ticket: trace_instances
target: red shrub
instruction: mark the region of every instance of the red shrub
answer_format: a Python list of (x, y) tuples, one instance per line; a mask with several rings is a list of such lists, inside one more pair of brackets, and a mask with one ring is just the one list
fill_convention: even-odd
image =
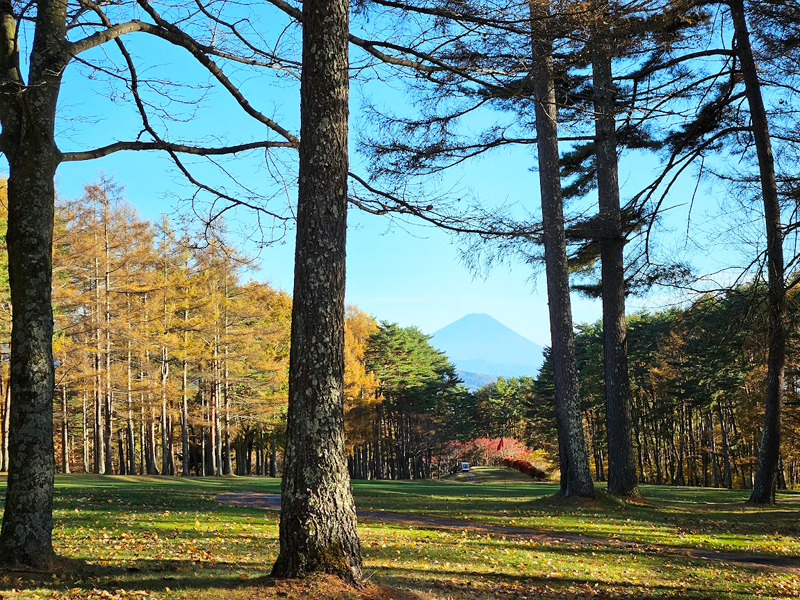
[(504, 467), (515, 470), (538, 480), (542, 480), (546, 478), (546, 473), (528, 461), (507, 457), (502, 460), (501, 463)]

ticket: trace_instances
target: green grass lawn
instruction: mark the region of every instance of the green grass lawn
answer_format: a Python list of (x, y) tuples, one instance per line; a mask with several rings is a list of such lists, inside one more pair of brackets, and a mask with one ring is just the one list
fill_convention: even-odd
[[(623, 504), (610, 497), (603, 497), (596, 503), (564, 502), (551, 499), (559, 485), (551, 483), (506, 483), (447, 485), (426, 481), (394, 482), (355, 482), (354, 489), (359, 508), (403, 512), (420, 515), (460, 518), (477, 522), (524, 527), (538, 530), (575, 533), (655, 544), (695, 547), (711, 550), (746, 551), (785, 556), (800, 556), (800, 493), (779, 493), (780, 503), (770, 507), (756, 507), (745, 504), (749, 491), (683, 487), (641, 486), (647, 501), (635, 504)], [(475, 471), (476, 476), (483, 481), (489, 479)]]
[(221, 492), (279, 492), (279, 481), (261, 478), (176, 478), (75, 475), (57, 477), (54, 543), (60, 555), (87, 561), (93, 568), (54, 578), (29, 579), (23, 574), (6, 574), (0, 582), (0, 598), (212, 599), (345, 598), (442, 600), (450, 598), (476, 599), (663, 598), (713, 599), (800, 598), (800, 574), (693, 558), (645, 545), (660, 544), (755, 552), (781, 556), (800, 556), (800, 495), (785, 494), (776, 507), (754, 508), (742, 504), (747, 493), (704, 489), (644, 487), (647, 503), (628, 506), (606, 497), (594, 503), (553, 501), (556, 485), (503, 481), (501, 473), (486, 473), (481, 485), (452, 482), (353, 482), (357, 508), (396, 512), (560, 532), (577, 532), (646, 544), (635, 549), (599, 543), (583, 544), (367, 521), (360, 523), (366, 574), (372, 586), (357, 595), (323, 580), (288, 585), (264, 579), (277, 555), (277, 512), (222, 505), (213, 500)]
[[(480, 484), (494, 484), (507, 485), (530, 484), (534, 481), (531, 477), (522, 473), (508, 469), (486, 466), (474, 466), (469, 470), (473, 473)], [(460, 483), (468, 483), (466, 476), (461, 472), (443, 476), (440, 481), (450, 481)]]

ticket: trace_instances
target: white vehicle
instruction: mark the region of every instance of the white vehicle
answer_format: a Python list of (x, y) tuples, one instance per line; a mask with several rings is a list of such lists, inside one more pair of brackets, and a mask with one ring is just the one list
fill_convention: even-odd
[(467, 472), (470, 470), (469, 467), (469, 463), (467, 462), (461, 462), (461, 471), (463, 472)]

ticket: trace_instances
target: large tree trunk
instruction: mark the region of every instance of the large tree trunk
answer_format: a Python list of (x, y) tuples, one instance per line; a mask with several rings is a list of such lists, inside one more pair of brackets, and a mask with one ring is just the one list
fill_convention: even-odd
[(777, 190), (769, 129), (758, 76), (750, 42), (743, 0), (732, 0), (729, 4), (735, 31), (737, 54), (741, 64), (741, 69), (750, 111), (753, 135), (759, 166), (767, 242), (769, 327), (768, 332), (768, 366), (766, 382), (765, 419), (754, 486), (749, 501), (758, 504), (775, 502), (781, 435), (781, 408), (783, 397), (786, 353), (785, 291), (780, 204)]
[(361, 548), (356, 529), (356, 516), (345, 459), (343, 420), (345, 255), (348, 155), (347, 143), (348, 95), (348, 3), (344, 0), (306, 0), (303, 4), (303, 59), (301, 85), (301, 131), (297, 228), (290, 359), (289, 402), (280, 527), (280, 553), (271, 573), (279, 577), (298, 577), (314, 572), (332, 573), (358, 586), (362, 578)]
[(4, 151), (9, 163), (7, 244), (11, 301), (13, 309), (9, 384), (11, 388), (8, 483), (0, 541), (0, 562), (3, 566), (22, 565), (41, 569), (51, 567), (55, 556), (51, 542), (53, 487), (55, 464), (53, 437), (53, 410), (54, 370), (52, 349), (53, 317), (51, 301), (53, 226), (54, 222), (54, 176), (61, 157), (53, 139), (55, 114), (63, 65), (62, 56), (66, 3), (44, 0), (38, 3), (27, 88), (18, 77), (18, 49), (12, 41), (17, 37), (11, 1), (1, 0), (0, 8), (0, 119), (2, 123)]
[(575, 354), (560, 175), (556, 104), (552, 52), (552, 40), (547, 30), (550, 8), (548, 0), (530, 0), (533, 57), (531, 73), (536, 103), (536, 126), (546, 274), (553, 356), (556, 404), (557, 428), (559, 441), (561, 476), (561, 495), (593, 497), (594, 493), (579, 404), (578, 374)]
[[(51, 256), (55, 191), (53, 181), (58, 160), (57, 153), (49, 138), (26, 141), (10, 159), (10, 175), (8, 183), (9, 216), (7, 238), (10, 282), (13, 311), (11, 347), (11, 400), (8, 486), (0, 542), (0, 564), (18, 564), (46, 568), (52, 563), (54, 552), (51, 543), (53, 486), (55, 464), (53, 438), (53, 397), (54, 381), (52, 347), (53, 319), (51, 303)], [(44, 134), (40, 131), (30, 132), (33, 139)]]
[(623, 234), (619, 192), (615, 112), (611, 54), (609, 46), (597, 35), (593, 51), (593, 73), (598, 195), (601, 232), (600, 247), (602, 270), (603, 336), (604, 354), (604, 381), (608, 446), (608, 490), (612, 495), (631, 497), (640, 496), (638, 485), (632, 439), (632, 424), (630, 408), (630, 388), (628, 375), (627, 334), (625, 313), (624, 238)]

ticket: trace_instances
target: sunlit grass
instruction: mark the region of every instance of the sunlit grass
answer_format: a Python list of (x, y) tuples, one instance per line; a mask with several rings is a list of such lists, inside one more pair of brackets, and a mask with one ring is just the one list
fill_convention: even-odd
[[(560, 532), (582, 532), (644, 543), (634, 548), (604, 543), (582, 543), (479, 532), (362, 521), (360, 527), (366, 577), (404, 592), (396, 598), (442, 599), (449, 598), (661, 598), (718, 599), (800, 598), (800, 579), (796, 574), (688, 557), (649, 546), (654, 543), (715, 548), (735, 548), (787, 556), (798, 554), (798, 497), (774, 507), (758, 508), (743, 505), (745, 494), (708, 490), (644, 488), (649, 503), (629, 506), (607, 498), (596, 503), (560, 503), (550, 498), (556, 488), (552, 484), (480, 485), (427, 482), (355, 482), (353, 486), (358, 507)], [(219, 504), (214, 497), (225, 491), (278, 493), (279, 481), (261, 478), (212, 478), (110, 477), (74, 475), (57, 479), (54, 543), (59, 554), (95, 565), (97, 571), (33, 583), (13, 574), (2, 579), (3, 598), (151, 598), (166, 599), (271, 598), (264, 579), (278, 553), (278, 513)]]
[[(641, 487), (647, 501), (630, 505), (605, 496), (595, 503), (563, 502), (550, 498), (559, 490), (556, 484), (505, 485), (500, 484), (462, 485), (442, 485), (422, 481), (397, 484), (383, 482), (356, 482), (354, 488), (359, 507), (448, 518), (462, 518), (478, 522), (556, 532), (567, 532), (654, 544), (698, 547), (710, 550), (738, 550), (786, 556), (800, 556), (800, 493), (779, 494), (781, 502), (769, 507), (746, 505), (748, 491), (650, 486)], [(392, 493), (386, 493), (385, 487), (392, 487)]]

